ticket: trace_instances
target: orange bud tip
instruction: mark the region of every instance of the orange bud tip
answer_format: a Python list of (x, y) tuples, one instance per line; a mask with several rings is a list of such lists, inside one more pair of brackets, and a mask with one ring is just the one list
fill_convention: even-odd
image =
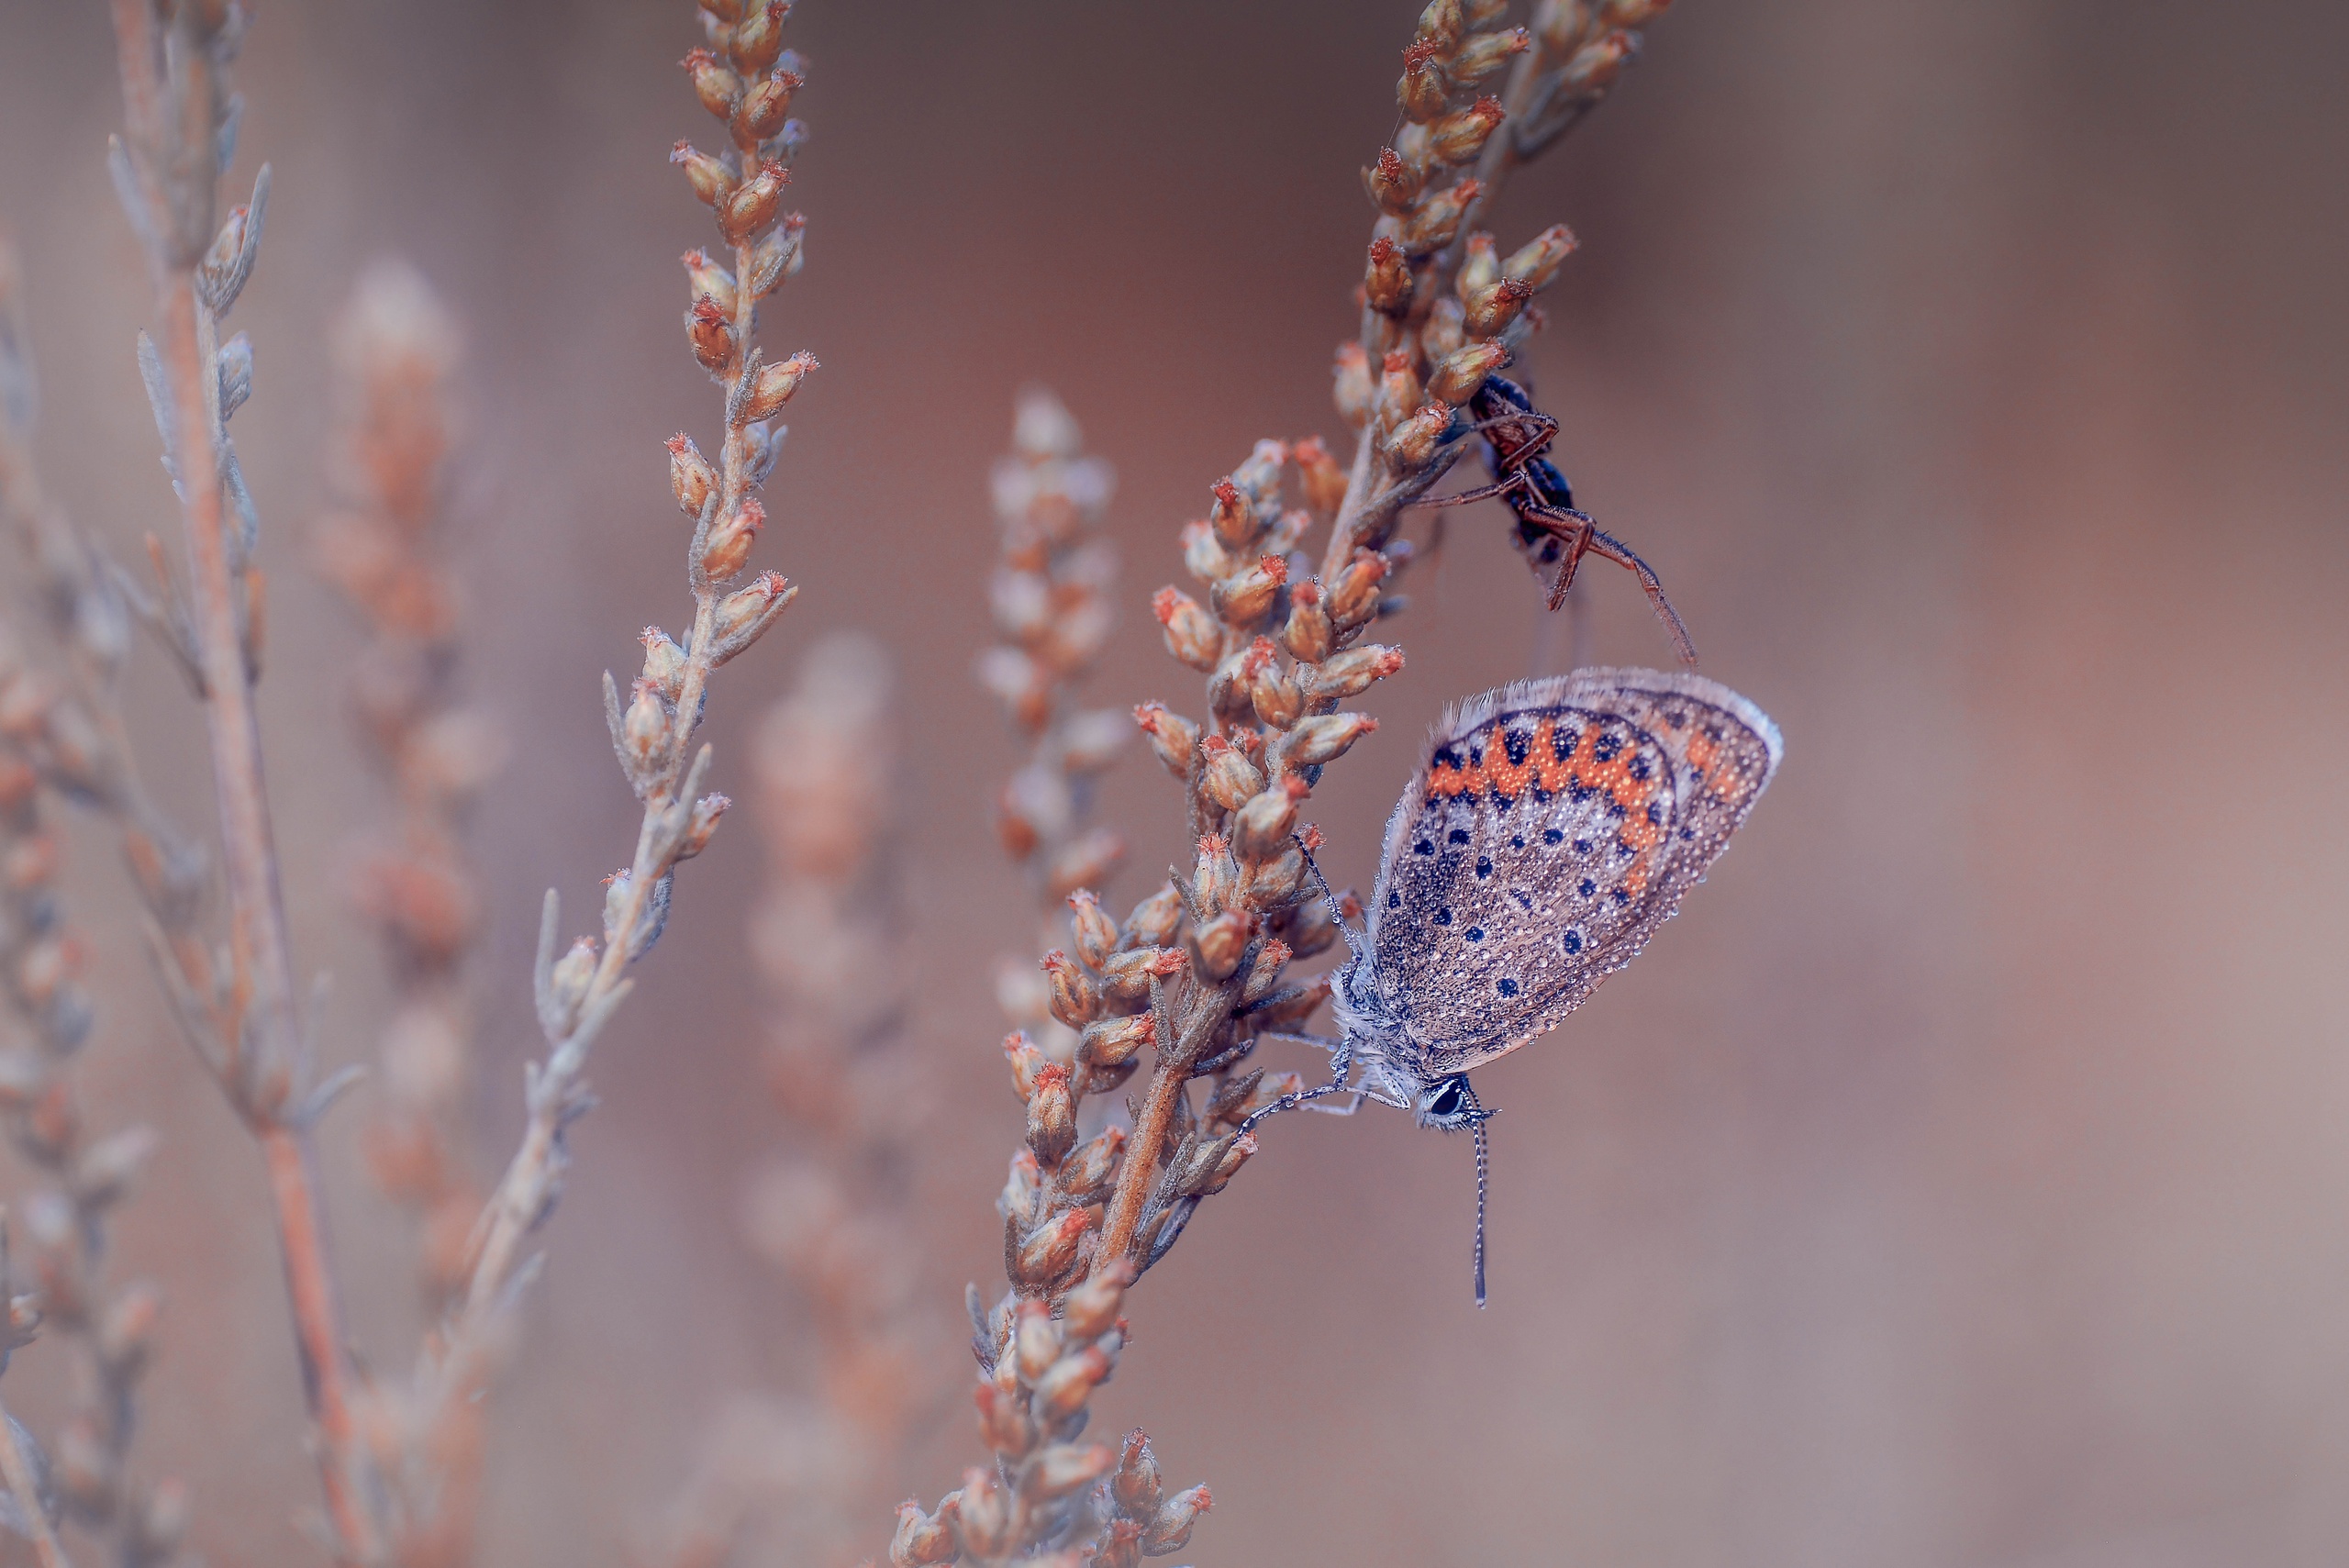
[(1289, 566), (1285, 557), (1268, 554), (1261, 558), (1259, 566), (1275, 584), (1286, 583)]

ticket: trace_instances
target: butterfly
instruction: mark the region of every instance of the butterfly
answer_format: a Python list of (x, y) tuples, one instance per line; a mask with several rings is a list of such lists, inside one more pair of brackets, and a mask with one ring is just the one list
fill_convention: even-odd
[(1435, 727), (1388, 824), (1366, 931), (1343, 930), (1352, 955), (1333, 979), (1331, 1002), (1341, 1038), (1331, 1042), (1333, 1081), (1268, 1106), (1258, 1117), (1332, 1094), (1370, 1100), (1413, 1111), (1420, 1126), (1475, 1132), (1478, 1176), (1475, 1293), (1484, 1304), (1485, 1110), (1467, 1074), (1549, 1032), (1638, 953), (1723, 850), (1774, 775), (1784, 752), (1777, 727), (1748, 699), (1705, 677), (1638, 669), (1591, 668), (1505, 686), (1453, 707)]

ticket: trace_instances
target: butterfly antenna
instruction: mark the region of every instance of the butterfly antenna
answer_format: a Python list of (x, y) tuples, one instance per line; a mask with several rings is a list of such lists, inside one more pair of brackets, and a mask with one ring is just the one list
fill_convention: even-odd
[(1486, 1229), (1488, 1181), (1488, 1141), (1485, 1125), (1493, 1113), (1483, 1108), (1476, 1101), (1473, 1088), (1464, 1081), (1463, 1087), (1471, 1113), (1476, 1173), (1476, 1197), (1474, 1250), (1474, 1284), (1475, 1301), (1480, 1310), (1486, 1307), (1487, 1299), (1486, 1267)]
[(1304, 857), (1306, 868), (1328, 906), (1334, 924), (1348, 946), (1351, 955), (1357, 960), (1365, 955), (1362, 940), (1347, 924), (1340, 904), (1321, 872), (1310, 850), (1306, 848), (1301, 835), (1295, 837)]

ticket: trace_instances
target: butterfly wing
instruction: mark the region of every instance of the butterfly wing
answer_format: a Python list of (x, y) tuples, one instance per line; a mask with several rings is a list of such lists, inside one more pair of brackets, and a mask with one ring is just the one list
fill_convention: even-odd
[(1458, 707), (1438, 725), (1388, 827), (1371, 929), (1373, 987), (1431, 1075), (1470, 1070), (1546, 1032), (1583, 1002), (1607, 975), (1629, 963), (1721, 851), (1774, 774), (1783, 753), (1780, 734), (1765, 713), (1730, 689), (1694, 674), (1598, 668), (1505, 686)]

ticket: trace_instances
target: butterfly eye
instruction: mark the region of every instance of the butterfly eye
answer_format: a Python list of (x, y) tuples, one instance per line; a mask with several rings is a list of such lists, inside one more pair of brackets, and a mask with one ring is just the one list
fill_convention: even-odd
[(1428, 1118), (1438, 1120), (1450, 1120), (1459, 1116), (1464, 1109), (1465, 1097), (1463, 1085), (1459, 1078), (1442, 1080), (1422, 1102), (1423, 1112)]

